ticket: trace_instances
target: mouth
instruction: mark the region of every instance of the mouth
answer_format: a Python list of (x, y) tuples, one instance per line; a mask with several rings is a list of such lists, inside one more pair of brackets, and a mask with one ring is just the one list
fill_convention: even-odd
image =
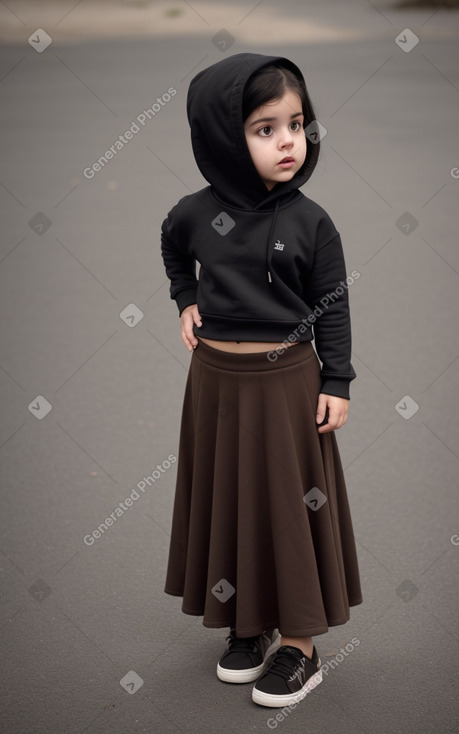
[(285, 167), (283, 168), (288, 168), (294, 165), (295, 161), (296, 160), (292, 157), (285, 157), (285, 158), (281, 160), (278, 164), (280, 166)]

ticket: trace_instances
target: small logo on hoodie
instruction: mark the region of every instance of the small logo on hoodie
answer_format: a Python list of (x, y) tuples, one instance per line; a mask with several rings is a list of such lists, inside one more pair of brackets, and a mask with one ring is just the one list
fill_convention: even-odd
[(222, 236), (226, 235), (235, 225), (235, 222), (226, 212), (222, 211), (217, 216), (211, 223), (211, 226)]
[(285, 245), (283, 244), (285, 243), (281, 243), (279, 239), (275, 242), (274, 247), (275, 250), (283, 251)]

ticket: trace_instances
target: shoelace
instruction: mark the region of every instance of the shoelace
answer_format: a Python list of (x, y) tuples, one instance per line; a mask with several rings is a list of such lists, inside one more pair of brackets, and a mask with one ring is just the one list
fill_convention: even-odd
[(291, 676), (295, 668), (300, 664), (300, 660), (292, 653), (286, 650), (279, 650), (276, 654), (265, 670), (265, 673), (274, 674), (282, 677), (283, 678)]
[(238, 638), (232, 633), (225, 639), (229, 641), (228, 646), (230, 652), (243, 652), (252, 653), (256, 652), (258, 643), (258, 637), (244, 638)]

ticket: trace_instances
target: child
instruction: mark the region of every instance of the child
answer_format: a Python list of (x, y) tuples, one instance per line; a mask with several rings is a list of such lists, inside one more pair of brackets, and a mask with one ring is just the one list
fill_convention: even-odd
[(315, 118), (301, 70), (286, 58), (248, 53), (234, 54), (195, 75), (190, 85), (187, 103), (193, 150), (199, 169), (210, 185), (181, 199), (162, 224), (162, 255), (181, 318), (181, 337), (192, 355), (183, 405), (176, 490), (165, 592), (183, 597), (183, 613), (203, 616), (203, 625), (212, 628), (229, 627), (228, 647), (216, 667), (219, 680), (236, 683), (253, 682), (252, 699), (259, 704), (278, 708), (298, 702), (322, 680), (321, 663), (311, 637), (349, 620), (349, 607), (362, 603), (358, 564), (345, 483), (334, 431), (347, 421), (350, 382), (356, 375), (350, 362), (351, 340), (347, 279), (340, 236), (325, 210), (297, 190), (310, 178), (319, 156), (319, 142), (309, 142), (304, 131)]

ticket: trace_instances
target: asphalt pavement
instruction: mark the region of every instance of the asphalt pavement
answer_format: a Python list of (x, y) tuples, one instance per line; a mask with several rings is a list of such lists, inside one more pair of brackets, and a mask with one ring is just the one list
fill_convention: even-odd
[[(1, 690), (0, 730), (6, 734), (262, 733), (276, 729), (284, 734), (459, 734), (458, 691), (459, 432), (457, 402), (459, 382), (457, 205), (459, 188), (458, 107), (458, 12), (431, 8), (399, 10), (387, 2), (195, 2), (32, 2), (0, 3), (1, 209), (0, 293), (1, 488), (0, 555), (3, 588), (0, 607)], [(319, 166), (302, 191), (327, 209), (342, 237), (348, 270), (359, 274), (350, 288), (355, 379), (351, 386), (350, 418), (337, 435), (346, 476), (362, 580), (363, 604), (351, 609), (350, 622), (313, 639), (326, 669), (323, 682), (295, 708), (282, 711), (253, 705), (249, 685), (231, 686), (218, 680), (214, 671), (228, 631), (204, 629), (201, 618), (183, 615), (179, 599), (163, 594), (177, 463), (179, 419), (190, 356), (180, 341), (178, 313), (169, 293), (159, 248), (160, 223), (179, 198), (206, 185), (193, 160), (185, 111), (187, 87), (194, 73), (227, 55), (243, 51), (285, 55), (301, 66), (324, 133)]]

